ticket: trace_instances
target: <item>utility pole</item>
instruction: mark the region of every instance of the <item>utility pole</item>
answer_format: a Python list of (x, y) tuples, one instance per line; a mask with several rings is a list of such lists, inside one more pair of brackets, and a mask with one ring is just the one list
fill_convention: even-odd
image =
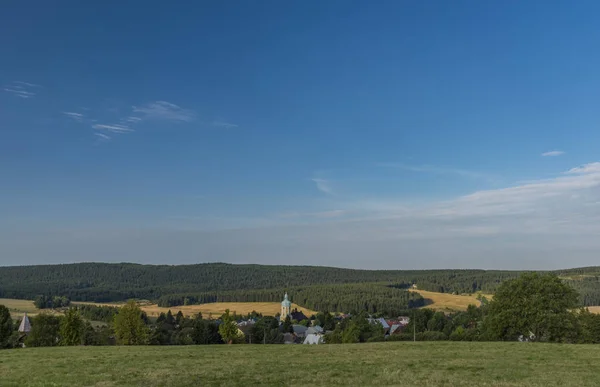
[(414, 309), (413, 312), (413, 342), (416, 342), (416, 317), (415, 319), (416, 313), (416, 309)]

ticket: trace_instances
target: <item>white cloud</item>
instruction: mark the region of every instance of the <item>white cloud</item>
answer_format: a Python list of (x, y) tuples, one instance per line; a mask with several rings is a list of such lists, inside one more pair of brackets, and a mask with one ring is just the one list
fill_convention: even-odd
[(445, 175), (449, 174), (452, 175), (456, 175), (469, 178), (483, 179), (488, 180), (493, 180), (493, 177), (487, 174), (474, 171), (467, 170), (454, 168), (433, 166), (431, 165), (409, 165), (401, 163), (377, 163), (376, 165), (380, 167), (399, 169), (414, 172), (419, 172), (436, 174)]
[(542, 153), (541, 156), (546, 157), (552, 157), (559, 156), (565, 154), (565, 152), (563, 151), (557, 150), (553, 150), (555, 151), (550, 151)]
[(138, 117), (132, 116), (130, 116), (126, 118), (121, 121), (129, 123), (134, 124), (140, 122), (142, 119)]
[(74, 112), (62, 112), (64, 115), (78, 122), (83, 122), (85, 117), (83, 114)]
[(118, 124), (104, 125), (106, 124), (96, 124), (92, 126), (92, 128), (98, 130), (105, 130), (116, 133), (122, 133), (133, 132), (134, 130), (127, 126)]
[(14, 81), (13, 83), (29, 87), (34, 88), (40, 88), (41, 86), (36, 84), (20, 81)]
[(334, 194), (333, 189), (329, 181), (324, 179), (318, 178), (316, 178), (310, 179), (315, 183), (318, 190), (327, 194), (332, 195)]
[(3, 90), (12, 94), (18, 97), (25, 99), (34, 97), (37, 93), (37, 89), (42, 87), (35, 84), (19, 81), (14, 81), (10, 84), (5, 86)]
[(145, 120), (148, 119), (153, 119), (180, 122), (192, 122), (195, 118), (195, 114), (190, 110), (184, 109), (174, 104), (164, 101), (156, 101), (146, 105), (140, 106), (133, 106), (133, 112), (141, 116), (140, 118)]
[(279, 214), (278, 217), (283, 218), (291, 219), (296, 218), (309, 218), (328, 219), (337, 218), (347, 214), (347, 210), (327, 210), (329, 211), (311, 212), (290, 212)]
[(220, 121), (213, 121), (211, 124), (212, 126), (226, 129), (230, 129), (237, 128), (238, 126), (238, 125), (226, 122)]
[(111, 137), (105, 134), (96, 132), (93, 134), (98, 137), (99, 140), (104, 141), (108, 141), (112, 138)]

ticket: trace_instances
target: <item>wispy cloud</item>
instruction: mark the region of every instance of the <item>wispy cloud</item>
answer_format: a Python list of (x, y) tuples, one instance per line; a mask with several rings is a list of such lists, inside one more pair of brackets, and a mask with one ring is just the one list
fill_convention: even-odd
[(29, 87), (34, 88), (40, 88), (41, 86), (36, 84), (20, 81), (14, 81), (13, 83)]
[(330, 211), (310, 212), (288, 212), (277, 215), (282, 218), (309, 218), (330, 219), (337, 218), (347, 214), (347, 210), (328, 210)]
[(542, 153), (541, 156), (546, 157), (551, 157), (560, 156), (566, 153), (563, 151), (557, 150), (553, 150), (555, 151), (550, 151)]
[(328, 180), (319, 178), (312, 178), (311, 180), (315, 183), (318, 190), (327, 194), (331, 195), (335, 194), (334, 193), (331, 183)]
[(121, 120), (122, 122), (126, 122), (131, 124), (135, 124), (141, 121), (142, 119), (138, 117), (132, 116), (130, 116)]
[(442, 167), (430, 165), (409, 165), (401, 163), (376, 163), (376, 166), (387, 168), (393, 168), (407, 171), (428, 173), (444, 175), (457, 175), (463, 177), (490, 180), (494, 180), (493, 176), (483, 173), (469, 170), (447, 167)]
[(96, 132), (93, 134), (101, 141), (110, 141), (111, 139), (111, 137), (105, 134)]
[(237, 128), (238, 126), (238, 125), (231, 123), (220, 121), (213, 121), (211, 124), (212, 126), (220, 128), (228, 129)]
[(192, 122), (195, 118), (195, 114), (190, 110), (184, 109), (172, 103), (164, 101), (157, 101), (141, 106), (133, 106), (132, 111), (138, 114), (142, 120), (153, 119), (180, 122)]
[(128, 126), (117, 124), (105, 125), (107, 124), (96, 124), (91, 126), (93, 127), (91, 128), (98, 130), (105, 130), (116, 133), (122, 133), (133, 132), (134, 130)]
[(18, 97), (25, 99), (34, 97), (37, 93), (37, 89), (41, 88), (41, 86), (35, 84), (19, 81), (14, 81), (8, 85), (4, 86), (3, 90), (12, 94)]
[(62, 112), (64, 115), (74, 120), (75, 121), (80, 122), (80, 123), (84, 121), (85, 116), (83, 114), (74, 112)]

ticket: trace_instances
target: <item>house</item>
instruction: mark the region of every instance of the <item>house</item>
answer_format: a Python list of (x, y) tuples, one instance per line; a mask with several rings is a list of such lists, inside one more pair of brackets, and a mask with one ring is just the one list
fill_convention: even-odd
[(312, 345), (313, 344), (323, 344), (324, 342), (323, 336), (319, 334), (308, 334), (305, 339), (304, 338), (303, 344), (308, 344)]
[(254, 320), (251, 319), (242, 321), (236, 323), (239, 331), (245, 336), (249, 335), (253, 326), (254, 326), (255, 322)]
[(302, 325), (297, 324), (293, 324), (292, 327), (294, 335), (298, 338), (304, 339), (306, 337), (306, 333), (308, 329), (308, 328)]
[(316, 325), (317, 326), (310, 327), (306, 330), (306, 334), (307, 336), (311, 334), (323, 334), (324, 329), (320, 326)]
[(389, 334), (390, 326), (387, 321), (383, 318), (373, 319), (375, 318), (369, 318), (368, 321), (372, 324), (379, 324), (383, 327), (385, 336), (386, 335)]
[(398, 324), (394, 324), (390, 327), (389, 334), (390, 335), (398, 334), (402, 333), (402, 332), (405, 327), (406, 326)]

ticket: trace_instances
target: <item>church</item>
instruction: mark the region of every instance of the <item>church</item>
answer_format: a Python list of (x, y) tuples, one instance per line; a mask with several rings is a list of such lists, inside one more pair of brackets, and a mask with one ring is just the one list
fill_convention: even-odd
[(281, 302), (281, 306), (280, 321), (284, 320), (289, 316), (291, 320), (300, 321), (306, 320), (309, 318), (296, 308), (292, 309), (292, 304), (289, 299), (287, 291), (284, 296), (284, 300)]

